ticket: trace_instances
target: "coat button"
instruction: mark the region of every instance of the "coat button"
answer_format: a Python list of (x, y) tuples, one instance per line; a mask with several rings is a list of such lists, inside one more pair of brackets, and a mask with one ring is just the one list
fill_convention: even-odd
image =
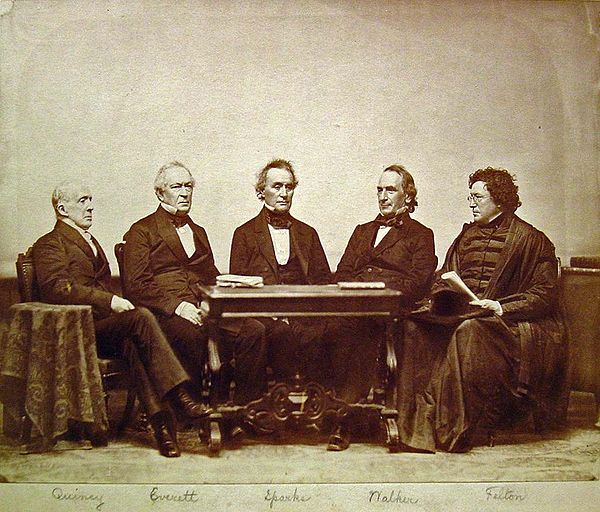
[(372, 267), (368, 267), (367, 270), (367, 272), (371, 273), (373, 270), (373, 268)]

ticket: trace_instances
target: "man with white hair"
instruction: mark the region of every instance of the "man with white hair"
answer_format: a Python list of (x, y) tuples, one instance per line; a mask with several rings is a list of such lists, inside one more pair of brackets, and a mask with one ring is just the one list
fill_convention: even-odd
[[(201, 297), (197, 296), (196, 285), (215, 285), (215, 279), (219, 272), (215, 265), (212, 251), (205, 229), (194, 222), (188, 215), (191, 208), (195, 181), (191, 173), (182, 163), (174, 161), (159, 168), (153, 187), (160, 204), (155, 212), (136, 222), (125, 235), (124, 262), (127, 294), (135, 304), (146, 307), (155, 313), (166, 335), (198, 388), (201, 383), (203, 366), (207, 356), (208, 331), (199, 307)], [(265, 331), (262, 324), (252, 319), (222, 319), (219, 324), (223, 350), (234, 359), (235, 403), (242, 405), (261, 396), (266, 389), (266, 360)]]
[(175, 457), (180, 455), (175, 435), (167, 426), (172, 422), (161, 401), (166, 399), (183, 414), (190, 418), (201, 418), (211, 413), (210, 409), (195, 401), (188, 393), (185, 387), (189, 377), (171, 348), (152, 313), (146, 308), (135, 308), (132, 303), (111, 291), (111, 273), (105, 253), (98, 242), (89, 232), (93, 218), (93, 203), (90, 188), (83, 184), (69, 181), (61, 184), (54, 190), (52, 200), (57, 220), (53, 230), (40, 238), (33, 246), (34, 268), (42, 300), (58, 304), (77, 304), (92, 305), (98, 352), (107, 355), (118, 355), (127, 357), (135, 372), (138, 396), (153, 428), (160, 453), (167, 457)]

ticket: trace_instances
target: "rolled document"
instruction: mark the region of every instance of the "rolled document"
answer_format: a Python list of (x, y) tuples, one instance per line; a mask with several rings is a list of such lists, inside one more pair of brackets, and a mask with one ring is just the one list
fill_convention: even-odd
[(479, 300), (477, 296), (470, 290), (460, 277), (455, 271), (450, 271), (441, 275), (441, 278), (448, 283), (451, 288), (456, 292), (465, 294), (472, 300)]
[(252, 276), (242, 275), (228, 274), (224, 274), (216, 277), (216, 282), (217, 286), (230, 287), (260, 287), (264, 286), (263, 279), (261, 276)]

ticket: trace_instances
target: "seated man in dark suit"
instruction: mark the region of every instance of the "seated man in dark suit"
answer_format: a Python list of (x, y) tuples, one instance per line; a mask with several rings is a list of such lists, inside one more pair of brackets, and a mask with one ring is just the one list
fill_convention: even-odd
[[(386, 287), (403, 292), (402, 307), (408, 311), (427, 294), (437, 263), (432, 230), (410, 217), (418, 204), (416, 198), (417, 192), (412, 175), (401, 165), (391, 165), (384, 170), (377, 186), (377, 196), (380, 213), (374, 220), (357, 226), (352, 235), (337, 268), (335, 281), (384, 282)], [(384, 326), (382, 320), (353, 318), (337, 320), (337, 334), (328, 338), (337, 345), (347, 339), (347, 358), (333, 361), (334, 371), (347, 375), (347, 384), (341, 396), (349, 403), (355, 402), (366, 396), (374, 379), (378, 342), (384, 334)], [(329, 450), (337, 451), (345, 449), (348, 445), (348, 437), (343, 426), (330, 440)]]
[[(201, 386), (202, 370), (207, 354), (208, 333), (199, 306), (200, 299), (195, 292), (195, 285), (213, 285), (219, 272), (215, 266), (212, 250), (204, 228), (194, 223), (188, 215), (191, 207), (195, 181), (189, 170), (179, 162), (170, 162), (158, 171), (154, 184), (155, 193), (160, 202), (156, 211), (133, 224), (125, 236), (124, 262), (127, 294), (135, 304), (149, 308), (155, 315), (173, 347), (198, 388)], [(235, 403), (244, 404), (261, 396), (266, 387), (266, 351), (263, 325), (252, 319), (223, 319), (219, 324), (223, 350), (234, 359)]]
[[(297, 182), (296, 174), (290, 162), (281, 159), (271, 161), (258, 173), (255, 188), (257, 196), (264, 204), (258, 215), (236, 229), (233, 236), (230, 260), (230, 273), (261, 276), (266, 284), (284, 284), (293, 285), (330, 283), (331, 274), (329, 266), (318, 235), (315, 229), (291, 216), (289, 212)], [(299, 318), (285, 319), (260, 319), (266, 328), (270, 364), (277, 380), (289, 380), (298, 373), (310, 379), (316, 379), (315, 358), (311, 353), (322, 335), (325, 323), (317, 319)]]
[[(175, 435), (168, 427), (169, 417), (160, 401), (167, 399), (181, 413), (190, 418), (199, 418), (210, 414), (210, 410), (194, 400), (188, 393), (185, 386), (189, 378), (170, 346), (152, 313), (144, 308), (136, 308), (128, 301), (113, 293), (110, 288), (110, 267), (104, 252), (98, 242), (88, 231), (92, 224), (92, 196), (88, 186), (67, 182), (58, 186), (53, 193), (52, 200), (57, 219), (54, 229), (39, 239), (33, 246), (34, 267), (42, 299), (50, 303), (63, 304), (90, 304), (93, 309), (98, 350), (100, 354), (122, 355), (127, 357), (135, 372), (138, 395), (153, 428), (160, 453), (167, 457), (176, 457), (180, 454)], [(130, 339), (128, 346), (123, 343)]]

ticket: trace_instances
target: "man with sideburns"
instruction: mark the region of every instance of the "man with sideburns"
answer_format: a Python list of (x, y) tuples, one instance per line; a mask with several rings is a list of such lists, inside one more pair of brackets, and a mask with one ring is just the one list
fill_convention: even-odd
[[(375, 219), (355, 228), (336, 270), (335, 278), (336, 282), (384, 282), (386, 287), (402, 292), (401, 306), (407, 312), (428, 293), (437, 262), (433, 231), (409, 216), (417, 206), (417, 190), (412, 176), (402, 165), (391, 165), (382, 172), (376, 188), (379, 213)], [(332, 360), (333, 372), (341, 372), (345, 377), (345, 383), (340, 392), (342, 398), (351, 404), (366, 397), (375, 380), (378, 344), (384, 335), (384, 324), (380, 319), (340, 318), (331, 329), (337, 335), (326, 338), (337, 346), (342, 345), (345, 338), (349, 357)], [(345, 450), (349, 444), (349, 431), (343, 423), (330, 438), (328, 449), (334, 451)]]
[[(230, 273), (261, 276), (266, 284), (306, 285), (311, 284), (326, 284), (330, 282), (331, 274), (328, 262), (316, 230), (290, 214), (293, 198), (298, 182), (295, 170), (290, 162), (282, 159), (277, 159), (268, 163), (258, 172), (255, 187), (256, 196), (264, 204), (258, 215), (237, 228), (233, 236), (230, 259)], [(314, 352), (318, 349), (318, 341), (323, 334), (326, 323), (319, 319), (303, 318), (299, 319), (261, 318), (261, 322), (265, 325), (268, 345), (269, 363), (277, 380), (291, 380), (297, 373), (310, 380), (318, 380), (320, 376), (318, 357)]]

